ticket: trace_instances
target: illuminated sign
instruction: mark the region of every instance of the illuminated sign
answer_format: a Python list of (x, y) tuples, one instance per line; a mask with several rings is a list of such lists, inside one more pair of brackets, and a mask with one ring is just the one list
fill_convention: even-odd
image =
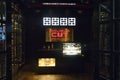
[(68, 17), (59, 17), (61, 18), (57, 17), (43, 17), (43, 26), (76, 26), (76, 18), (72, 17), (66, 18)]
[(63, 28), (49, 28), (47, 29), (46, 30), (46, 42), (64, 42), (73, 41), (73, 29)]
[(55, 67), (56, 66), (56, 62), (55, 58), (39, 58), (38, 61), (38, 67)]
[(63, 43), (63, 55), (81, 55), (81, 44), (77, 43)]
[(67, 29), (65, 30), (60, 30), (52, 29), (50, 30), (51, 34), (51, 37), (54, 38), (63, 38), (71, 31)]
[(0, 26), (0, 40), (5, 40), (5, 34)]

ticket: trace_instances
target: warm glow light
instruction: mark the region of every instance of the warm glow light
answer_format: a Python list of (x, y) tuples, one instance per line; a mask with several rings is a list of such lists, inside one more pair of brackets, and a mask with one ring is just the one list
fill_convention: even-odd
[(53, 38), (57, 37), (58, 38), (66, 37), (64, 36), (66, 35), (71, 31), (67, 29), (68, 30), (61, 30), (51, 29), (50, 34), (51, 32), (51, 37)]
[(56, 64), (55, 58), (39, 58), (38, 61), (38, 67), (55, 67), (56, 66), (55, 62)]
[(78, 43), (63, 43), (63, 55), (81, 55), (81, 45)]
[(46, 31), (46, 42), (62, 42), (73, 41), (73, 29), (63, 28), (47, 28)]

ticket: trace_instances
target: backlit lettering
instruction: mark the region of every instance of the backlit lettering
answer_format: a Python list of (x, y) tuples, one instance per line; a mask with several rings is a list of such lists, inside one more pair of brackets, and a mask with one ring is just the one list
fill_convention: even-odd
[(51, 32), (51, 38), (63, 38), (71, 31), (67, 29), (68, 30), (58, 30), (52, 29)]
[(74, 17), (67, 17), (69, 18), (65, 17), (59, 17), (61, 18), (57, 17), (43, 17), (43, 26), (76, 26), (76, 18)]

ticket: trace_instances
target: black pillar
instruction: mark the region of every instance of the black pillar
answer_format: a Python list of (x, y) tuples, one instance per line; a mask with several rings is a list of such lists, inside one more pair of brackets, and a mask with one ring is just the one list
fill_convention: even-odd
[(11, 51), (11, 0), (6, 0), (6, 16), (7, 14), (6, 23), (6, 43), (7, 49), (6, 47), (7, 61), (7, 66), (6, 69), (7, 67), (6, 71), (6, 76), (7, 74), (6, 79), (7, 80), (12, 80), (12, 60), (11, 56), (12, 58)]

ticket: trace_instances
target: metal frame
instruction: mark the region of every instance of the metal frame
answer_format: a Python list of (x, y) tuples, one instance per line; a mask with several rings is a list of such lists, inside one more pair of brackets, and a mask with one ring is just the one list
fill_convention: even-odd
[[(118, 66), (120, 66), (119, 62), (120, 60), (119, 61), (120, 55), (120, 49), (116, 50), (115, 38), (120, 36), (115, 34), (117, 28), (116, 27), (116, 22), (120, 23), (119, 18), (116, 15), (116, 8), (117, 10), (116, 4), (119, 4), (115, 2), (117, 1), (115, 0), (110, 1), (98, 2), (97, 1), (98, 7), (97, 5), (98, 10), (97, 13), (98, 11), (98, 16), (99, 30), (98, 28), (99, 32), (99, 38), (98, 42), (99, 42), (98, 44), (99, 48), (98, 46), (98, 51), (96, 52), (95, 69), (95, 78), (93, 79), (98, 80), (119, 80), (120, 78), (120, 72), (117, 70), (120, 70)], [(102, 69), (104, 68), (108, 70), (105, 70), (108, 72), (104, 73), (103, 73)], [(120, 26), (119, 24), (118, 26)], [(118, 43), (120, 43), (119, 41)]]

